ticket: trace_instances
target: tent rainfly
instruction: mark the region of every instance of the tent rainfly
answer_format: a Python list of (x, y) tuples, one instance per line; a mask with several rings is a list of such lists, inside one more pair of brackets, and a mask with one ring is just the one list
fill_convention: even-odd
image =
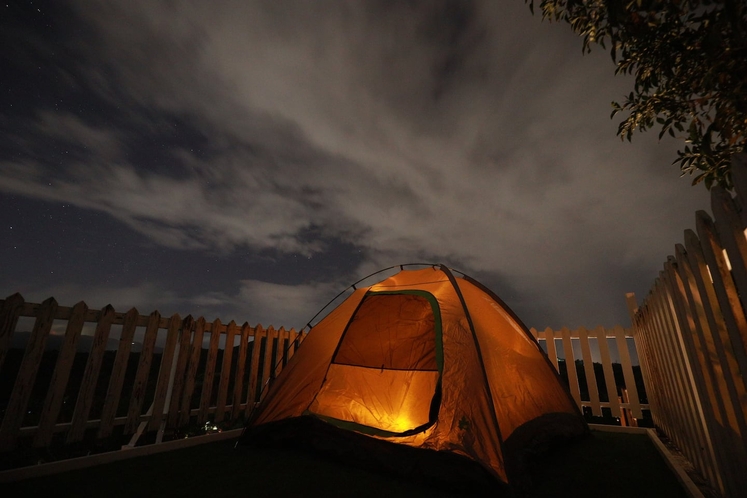
[[(408, 473), (442, 477), (455, 475), (456, 469), (471, 467), (501, 487), (521, 481), (525, 458), (546, 446), (589, 432), (587, 424), (547, 357), (529, 331), (497, 296), (473, 279), (439, 264), (428, 268), (402, 271), (372, 286), (359, 288), (310, 330), (298, 352), (291, 358), (251, 417), (238, 444), (294, 443), (303, 442), (341, 454), (351, 451), (373, 461), (380, 454), (379, 462)], [(401, 451), (407, 458), (397, 460), (393, 455)], [(450, 462), (438, 471), (439, 461)]]

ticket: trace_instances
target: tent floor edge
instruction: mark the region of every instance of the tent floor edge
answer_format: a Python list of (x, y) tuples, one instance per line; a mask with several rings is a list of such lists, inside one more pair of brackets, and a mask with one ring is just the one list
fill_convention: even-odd
[(409, 446), (372, 437), (352, 431), (341, 429), (312, 416), (301, 416), (272, 422), (249, 428), (236, 444), (237, 449), (246, 446), (260, 448), (280, 448), (304, 451), (317, 456), (322, 455), (335, 462), (397, 477), (429, 487), (434, 487), (474, 496), (489, 496), (510, 497), (515, 496), (511, 487), (498, 479), (481, 464), (467, 457), (453, 453)]

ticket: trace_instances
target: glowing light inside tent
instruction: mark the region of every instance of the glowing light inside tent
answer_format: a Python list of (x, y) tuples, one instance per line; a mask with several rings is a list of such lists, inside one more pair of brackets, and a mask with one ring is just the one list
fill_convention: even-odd
[(393, 432), (403, 432), (412, 428), (412, 423), (407, 418), (403, 417), (398, 417), (395, 421), (393, 428)]
[(438, 371), (421, 371), (381, 370), (344, 365), (332, 364), (327, 374), (327, 380), (309, 408), (310, 412), (343, 421), (353, 422), (366, 427), (396, 433), (404, 432), (425, 424), (429, 421), (430, 404), (435, 392), (438, 379)]
[(404, 432), (411, 429), (415, 427), (412, 421), (407, 416), (399, 415), (394, 421), (391, 428), (387, 430), (389, 430), (392, 432)]

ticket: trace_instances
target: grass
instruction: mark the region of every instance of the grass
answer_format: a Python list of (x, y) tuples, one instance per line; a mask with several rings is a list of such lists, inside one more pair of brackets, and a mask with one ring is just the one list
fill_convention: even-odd
[[(3, 496), (144, 497), (148, 496), (211, 497), (293, 497), (314, 496), (397, 497), (450, 497), (458, 494), (331, 461), (318, 455), (285, 449), (233, 449), (233, 439), (192, 447), (3, 485)], [(686, 497), (684, 492), (646, 435), (594, 432), (592, 436), (546, 455), (532, 464), (533, 497), (575, 497)]]

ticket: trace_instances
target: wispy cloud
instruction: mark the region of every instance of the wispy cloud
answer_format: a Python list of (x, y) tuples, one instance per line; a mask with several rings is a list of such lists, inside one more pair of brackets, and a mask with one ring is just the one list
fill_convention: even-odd
[[(131, 122), (147, 122), (146, 113), (179, 117), (203, 138), (209, 150), (200, 153), (188, 144), (171, 144), (157, 168), (146, 168), (127, 152), (144, 144), (145, 136), (43, 111), (35, 123), (37, 133), (81, 144), (88, 154), (59, 166), (33, 157), (0, 164), (0, 190), (106, 212), (163, 246), (182, 249), (277, 251), (310, 255), (325, 251), (325, 244), (303, 235), (311, 229), (325, 237), (351, 243), (365, 256), (359, 272), (404, 261), (428, 259), (447, 262), (512, 290), (517, 306), (534, 320), (559, 320), (556, 326), (618, 321), (624, 314), (622, 291), (646, 288), (630, 276), (651, 275), (684, 228), (692, 225), (692, 210), (705, 204), (705, 195), (692, 192), (667, 164), (673, 148), (642, 136), (633, 146), (612, 140), (616, 124), (608, 120), (609, 101), (620, 95), (628, 82), (613, 78), (606, 53), (581, 58), (578, 40), (556, 25), (541, 25), (522, 4), (498, 5), (494, 2), (351, 2), (282, 4), (244, 1), (181, 5), (146, 1), (80, 2), (76, 6), (101, 40), (85, 49), (88, 83), (107, 102), (125, 98)], [(228, 304), (268, 323), (304, 321), (341, 277), (293, 286), (245, 280), (238, 295), (214, 289), (191, 298), (192, 304), (227, 312)]]
[(207, 312), (213, 311), (224, 314), (233, 311), (240, 316), (250, 317), (254, 324), (260, 323), (266, 327), (272, 325), (276, 327), (282, 326), (301, 330), (323, 306), (327, 302), (348, 285), (329, 282), (294, 285), (286, 285), (254, 280), (243, 280), (238, 293), (234, 294), (213, 291), (191, 298), (190, 303)]

